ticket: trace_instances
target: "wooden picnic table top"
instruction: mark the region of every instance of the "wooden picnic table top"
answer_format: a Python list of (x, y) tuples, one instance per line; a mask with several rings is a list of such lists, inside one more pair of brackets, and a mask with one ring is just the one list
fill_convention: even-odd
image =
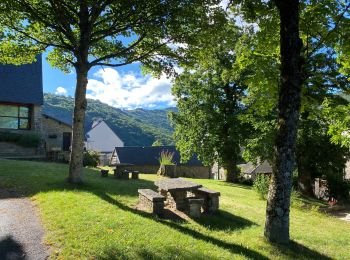
[(164, 179), (156, 181), (155, 180), (155, 185), (159, 187), (159, 189), (169, 191), (178, 191), (195, 190), (202, 187), (202, 185), (189, 181), (185, 180), (181, 178), (173, 178), (171, 179)]

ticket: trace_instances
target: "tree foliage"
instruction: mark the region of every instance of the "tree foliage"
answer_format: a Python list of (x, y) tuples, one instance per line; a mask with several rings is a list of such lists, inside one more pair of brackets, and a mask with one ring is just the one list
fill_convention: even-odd
[(240, 162), (240, 148), (244, 139), (248, 134), (247, 128), (240, 118), (245, 110), (242, 101), (245, 95), (246, 86), (243, 82), (244, 73), (236, 73), (236, 45), (242, 35), (232, 21), (228, 21), (223, 28), (213, 36), (204, 36), (199, 42), (197, 49), (190, 49), (189, 54), (194, 61), (183, 67), (184, 71), (176, 78), (173, 89), (173, 93), (177, 100), (178, 112), (170, 114), (175, 130), (174, 136), (177, 146), (181, 153), (183, 161), (189, 160), (194, 153), (207, 165), (212, 165), (217, 162), (228, 170), (228, 180), (234, 181), (237, 177), (238, 170), (236, 165)]

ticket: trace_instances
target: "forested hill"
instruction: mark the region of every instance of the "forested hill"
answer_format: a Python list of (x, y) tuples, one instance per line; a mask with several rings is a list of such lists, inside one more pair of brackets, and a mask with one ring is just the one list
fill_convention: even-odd
[[(172, 133), (173, 130), (170, 125), (167, 117), (168, 111), (173, 111), (177, 108), (172, 108), (160, 110), (146, 110), (142, 109), (128, 110), (124, 110), (118, 109), (96, 100), (88, 99), (88, 104), (86, 116), (86, 129), (90, 126), (93, 120), (97, 118), (102, 118), (124, 142), (125, 145), (130, 146), (146, 146), (151, 145), (156, 140), (161, 140), (164, 145), (168, 145), (173, 144)], [(45, 94), (43, 111), (58, 118), (63, 119), (67, 121), (71, 121), (72, 114), (74, 103), (74, 99), (71, 97), (67, 97), (50, 94)]]

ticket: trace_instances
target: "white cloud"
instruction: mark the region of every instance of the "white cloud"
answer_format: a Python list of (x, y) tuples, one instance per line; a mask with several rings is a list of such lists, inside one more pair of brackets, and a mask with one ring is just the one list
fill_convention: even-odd
[(130, 72), (121, 75), (117, 70), (110, 68), (104, 68), (106, 69), (101, 69), (94, 74), (92, 79), (89, 79), (87, 90), (87, 98), (95, 99), (115, 107), (128, 109), (137, 108), (155, 108), (161, 106), (174, 106), (175, 104), (174, 98), (171, 94), (171, 80), (164, 76), (159, 78), (154, 78), (148, 75), (144, 76)]
[(68, 93), (66, 89), (62, 87), (57, 87), (56, 91), (55, 92), (56, 95), (62, 95), (67, 96)]

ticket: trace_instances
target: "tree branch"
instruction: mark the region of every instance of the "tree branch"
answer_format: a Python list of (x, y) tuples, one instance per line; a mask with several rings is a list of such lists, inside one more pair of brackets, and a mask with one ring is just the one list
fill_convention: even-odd
[(331, 30), (329, 30), (325, 36), (319, 40), (319, 42), (309, 53), (309, 54), (308, 58), (316, 52), (318, 48), (322, 47), (321, 46), (334, 31), (336, 31), (341, 21), (344, 17), (345, 13), (349, 10), (350, 6), (350, 2), (346, 7), (344, 11), (339, 15), (337, 20), (335, 21), (334, 26)]

